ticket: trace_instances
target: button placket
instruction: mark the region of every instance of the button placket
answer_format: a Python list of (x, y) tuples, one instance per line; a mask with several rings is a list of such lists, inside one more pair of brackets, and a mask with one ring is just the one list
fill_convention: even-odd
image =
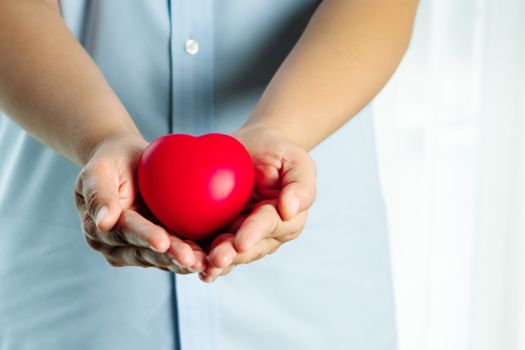
[[(172, 111), (172, 132), (179, 133), (201, 134), (213, 130), (214, 124), (214, 75), (213, 30), (213, 0), (170, 0), (171, 35), (170, 49), (171, 57), (171, 69), (172, 83), (171, 87)], [(214, 305), (208, 286), (204, 286), (198, 279), (194, 280), (182, 279), (174, 274), (177, 300), (177, 325), (179, 337), (178, 341), (182, 349), (189, 349), (210, 350), (215, 348), (215, 326), (212, 322)]]
[(172, 66), (172, 120), (173, 132), (181, 132), (193, 134), (200, 134), (211, 131), (214, 125), (214, 91), (213, 21), (213, 0), (198, 0), (189, 2), (182, 0), (171, 0), (171, 19), (172, 29), (171, 44)]

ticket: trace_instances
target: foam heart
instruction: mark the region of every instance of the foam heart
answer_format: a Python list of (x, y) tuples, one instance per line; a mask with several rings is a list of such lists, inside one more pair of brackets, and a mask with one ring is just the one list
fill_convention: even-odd
[(144, 151), (138, 163), (138, 187), (144, 202), (155, 217), (164, 225), (172, 231), (187, 238), (195, 240), (206, 238), (232, 222), (240, 213), (250, 198), (254, 184), (254, 171), (250, 155), (239, 141), (228, 135), (215, 133), (195, 137), (184, 134), (172, 134), (161, 137), (152, 142)]

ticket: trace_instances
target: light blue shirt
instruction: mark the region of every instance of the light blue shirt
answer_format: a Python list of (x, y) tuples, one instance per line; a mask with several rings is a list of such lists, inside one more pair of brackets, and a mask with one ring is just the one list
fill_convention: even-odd
[[(84, 242), (72, 197), (74, 181), (79, 168), (40, 144), (6, 117), (0, 115), (0, 349), (128, 349), (238, 350), (255, 349), (340, 349), (383, 350), (396, 348), (395, 329), (385, 210), (377, 172), (373, 124), (368, 108), (311, 152), (318, 165), (318, 198), (310, 213), (306, 229), (298, 239), (283, 246), (277, 253), (252, 264), (238, 267), (228, 276), (211, 285), (204, 284), (194, 275), (180, 276), (153, 269), (111, 267)], [(212, 131), (232, 132), (246, 120), (270, 78), (298, 38), (319, 2), (311, 0), (171, 0), (62, 0), (62, 9), (65, 21), (96, 62), (146, 137), (151, 140), (166, 133), (181, 132), (199, 134)]]

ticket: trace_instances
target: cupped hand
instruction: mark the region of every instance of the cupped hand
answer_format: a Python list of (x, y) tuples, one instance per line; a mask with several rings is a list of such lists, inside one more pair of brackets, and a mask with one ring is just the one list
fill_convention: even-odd
[(138, 161), (147, 143), (144, 139), (137, 137), (116, 137), (104, 141), (97, 147), (77, 178), (75, 186), (75, 201), (85, 238), (91, 248), (100, 252), (111, 265), (116, 267), (127, 266), (153, 267), (178, 273), (201, 272), (207, 266), (206, 255), (194, 241), (184, 241), (172, 235), (156, 222), (141, 201), (137, 193), (135, 177)]
[(208, 256), (208, 267), (199, 276), (205, 282), (214, 281), (217, 277), (229, 273), (236, 265), (250, 263), (276, 251), (282, 244), (298, 237), (305, 225), (308, 212), (316, 197), (316, 167), (313, 159), (308, 152), (294, 143), (282, 133), (275, 129), (262, 125), (249, 125), (231, 134), (245, 146), (252, 158), (255, 170), (255, 184), (253, 196), (243, 212), (224, 233), (218, 235), (212, 243)]

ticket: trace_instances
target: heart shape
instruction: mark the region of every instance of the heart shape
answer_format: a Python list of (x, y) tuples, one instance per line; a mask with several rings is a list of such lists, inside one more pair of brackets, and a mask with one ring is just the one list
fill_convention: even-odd
[(238, 216), (250, 198), (254, 184), (254, 172), (252, 160), (248, 152), (238, 140), (226, 134), (212, 133), (199, 136), (193, 136), (185, 134), (171, 134), (163, 136), (150, 143), (141, 156), (138, 166), (138, 187), (145, 204), (152, 213), (162, 224), (175, 233), (190, 239), (199, 240), (208, 237), (229, 224)]

